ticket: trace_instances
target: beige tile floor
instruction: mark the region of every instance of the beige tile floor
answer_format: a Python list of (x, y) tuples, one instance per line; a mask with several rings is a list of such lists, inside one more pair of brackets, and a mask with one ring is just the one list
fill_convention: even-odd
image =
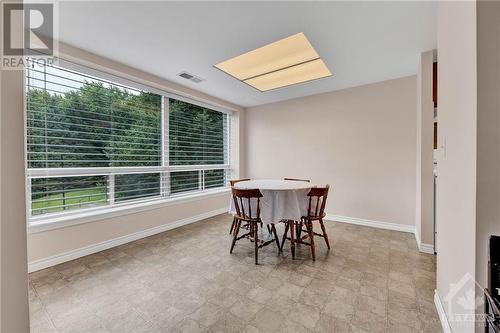
[(310, 259), (309, 248), (303, 246), (297, 251), (297, 260), (292, 260), (288, 245), (280, 256), (274, 246), (268, 246), (260, 251), (260, 266), (253, 265), (253, 245), (244, 240), (237, 243), (234, 253), (229, 255), (230, 239), (228, 233), (231, 216), (222, 215), (33, 273), (29, 275), (31, 326), (32, 332), (326, 332), (441, 332), (439, 321), (433, 303), (433, 291), (435, 287), (435, 256), (418, 253), (413, 234), (328, 222), (327, 228), (332, 244), (332, 250), (328, 251), (319, 238), (316, 263)]

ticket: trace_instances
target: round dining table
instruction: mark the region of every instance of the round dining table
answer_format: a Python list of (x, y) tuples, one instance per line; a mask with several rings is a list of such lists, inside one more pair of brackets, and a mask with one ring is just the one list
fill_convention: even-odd
[[(233, 188), (240, 189), (259, 189), (263, 196), (260, 200), (260, 216), (263, 223), (266, 224), (277, 223), (283, 220), (289, 220), (300, 221), (302, 216), (307, 215), (308, 203), (308, 199), (307, 194), (311, 188), (317, 186), (309, 182), (278, 179), (263, 179), (261, 180), (254, 180), (242, 181), (235, 184)], [(235, 214), (235, 209), (233, 200), (231, 200), (230, 207), (230, 213)], [(257, 210), (252, 206), (252, 212)]]

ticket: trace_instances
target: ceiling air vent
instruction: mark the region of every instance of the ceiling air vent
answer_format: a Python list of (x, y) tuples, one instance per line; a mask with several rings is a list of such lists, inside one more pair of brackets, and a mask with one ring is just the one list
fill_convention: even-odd
[(197, 83), (202, 82), (203, 80), (202, 78), (198, 77), (187, 72), (183, 72), (178, 75), (183, 78), (191, 81)]

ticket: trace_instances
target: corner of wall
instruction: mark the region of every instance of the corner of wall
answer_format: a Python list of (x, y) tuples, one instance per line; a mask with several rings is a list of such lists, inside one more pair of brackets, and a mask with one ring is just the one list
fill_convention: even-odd
[(0, 309), (1, 315), (0, 332), (29, 332), (28, 278), (27, 269), (26, 215), (25, 192), (24, 131), (24, 107), (23, 88), (24, 78), (22, 70), (4, 70), (0, 76), (2, 80), (0, 94), (0, 180), (1, 184), (0, 191), (1, 208), (0, 215), (0, 240), (1, 300)]
[(416, 86), (417, 107), (416, 114), (417, 118), (416, 153), (416, 219), (415, 223), (417, 232), (421, 241), (427, 243), (426, 246), (433, 243), (433, 220), (434, 202), (433, 198), (434, 194), (433, 185), (433, 147), (434, 125), (434, 106), (432, 98), (433, 82), (432, 72), (433, 74), (434, 50), (421, 52), (419, 59), (419, 65), (417, 75), (417, 88)]

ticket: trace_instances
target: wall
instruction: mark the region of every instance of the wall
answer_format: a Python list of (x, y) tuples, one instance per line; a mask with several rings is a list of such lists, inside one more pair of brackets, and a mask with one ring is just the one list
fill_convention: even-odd
[(491, 234), (500, 235), (500, 118), (500, 96), (499, 92), (500, 80), (500, 27), (498, 23), (500, 19), (500, 3), (493, 1), (477, 1), (477, 66), (478, 76), (477, 89), (478, 93), (477, 138), (477, 185), (476, 238), (476, 280), (483, 286), (487, 287), (487, 279), (488, 241)]
[(434, 50), (421, 53), (420, 58), (419, 67), (417, 73), (417, 132), (416, 177), (416, 238), (420, 242), (419, 247), (423, 249), (422, 244), (427, 247), (432, 248), (434, 244), (434, 231), (433, 227), (434, 223), (433, 209), (434, 204), (433, 175), (433, 165), (434, 107), (432, 96), (432, 90), (433, 86), (432, 77)]
[[(24, 80), (23, 71), (15, 70), (0, 70), (0, 77), (0, 264), (1, 279), (0, 332), (29, 332), (28, 282), (27, 277), (26, 225), (24, 182), (24, 162), (23, 153), (24, 149), (23, 90), (23, 84)], [(12, 33), (17, 33), (20, 37), (24, 30), (14, 22)]]
[(22, 95), (23, 71), (11, 70), (2, 72), (1, 76), (0, 137), (0, 176), (1, 192), (0, 196), (1, 248), (1, 291), (2, 295), (1, 302), (2, 319), (1, 332), (29, 332), (28, 307), (26, 249), (26, 222), (24, 184), (24, 160), (23, 156), (24, 144), (23, 100)]
[(353, 88), (249, 108), (245, 111), (246, 151), (246, 176), (254, 178), (281, 178), (286, 176), (310, 179), (315, 183), (329, 183), (333, 189), (327, 209), (328, 214), (399, 224), (412, 229), (415, 223), (416, 125), (416, 77), (412, 76)]
[[(476, 79), (476, 5), (474, 1), (463, 2), (441, 1), (437, 3), (438, 23), (438, 85), (439, 123), (438, 146), (443, 147), (438, 157), (437, 212), (437, 242), (438, 246), (437, 267), (437, 293), (442, 302), (450, 292), (451, 284), (456, 283), (468, 273), (475, 277), (475, 249), (476, 189), (476, 121), (477, 112)], [(454, 332), (469, 332), (473, 329), (463, 323), (449, 322)], [(446, 315), (450, 317), (449, 309), (445, 307)], [(473, 309), (465, 313), (473, 314)]]
[[(156, 230), (164, 230), (179, 221), (192, 220), (193, 217), (202, 218), (212, 214), (224, 212), (228, 204), (230, 194), (226, 192), (212, 197), (193, 200), (187, 203), (177, 204), (138, 213), (103, 219), (96, 221), (47, 231), (33, 232), (28, 235), (27, 243), (28, 247), (28, 260), (31, 264), (31, 269), (38, 269), (59, 262), (73, 258), (79, 254), (88, 253), (123, 241), (124, 236), (150, 232), (152, 228)], [(233, 175), (238, 178), (240, 172), (239, 167), (242, 157), (238, 148), (240, 144), (240, 132), (243, 109), (235, 105), (140, 71), (74, 47), (61, 43), (58, 51), (68, 60), (135, 81), (147, 85), (225, 108), (233, 110), (231, 148), (232, 153)], [(24, 189), (24, 180), (22, 185), (17, 186)], [(19, 210), (24, 212), (24, 206)]]

